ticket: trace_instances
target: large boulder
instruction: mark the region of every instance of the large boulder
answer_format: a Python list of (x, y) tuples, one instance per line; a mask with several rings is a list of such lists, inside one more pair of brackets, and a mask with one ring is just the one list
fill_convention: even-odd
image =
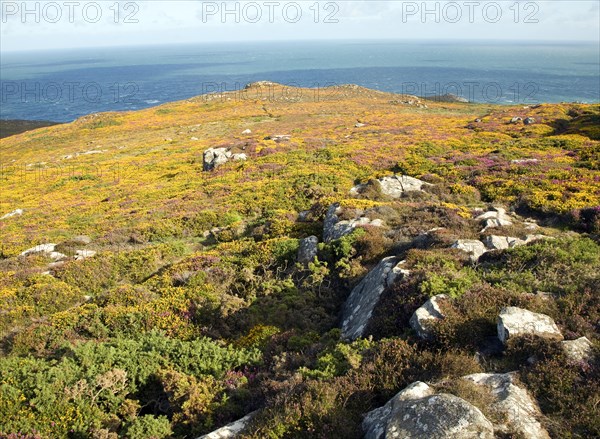
[(592, 359), (593, 355), (593, 346), (591, 342), (587, 337), (584, 336), (574, 340), (562, 341), (562, 347), (566, 355), (571, 362), (578, 363), (588, 361)]
[(315, 236), (310, 236), (305, 238), (300, 241), (298, 250), (297, 259), (299, 263), (307, 265), (308, 263), (312, 262), (317, 255), (318, 249), (318, 238)]
[(375, 307), (379, 301), (381, 295), (385, 289), (398, 279), (408, 275), (408, 271), (401, 268), (403, 261), (399, 261), (397, 257), (387, 257), (380, 261), (378, 265), (368, 273), (352, 291), (349, 296), (344, 305), (342, 315), (342, 337), (347, 340), (353, 340), (362, 336)]
[(229, 439), (237, 437), (248, 424), (257, 412), (253, 412), (240, 419), (203, 436), (202, 436), (197, 439)]
[(533, 335), (545, 338), (562, 340), (563, 336), (552, 318), (546, 315), (532, 312), (528, 310), (511, 306), (502, 309), (498, 318), (497, 327), (498, 337), (502, 343), (506, 343), (510, 338), (526, 335)]
[(221, 147), (223, 148), (210, 148), (204, 151), (203, 156), (203, 171), (210, 171), (221, 165), (226, 163), (230, 160), (247, 160), (247, 155), (244, 153), (233, 153), (230, 148)]
[(524, 439), (550, 439), (550, 436), (537, 419), (542, 416), (538, 405), (526, 390), (516, 384), (515, 373), (499, 374), (479, 373), (463, 377), (489, 391), (497, 400), (488, 408), (502, 415), (502, 421), (494, 425), (496, 432), (508, 435), (515, 435)]
[(466, 401), (453, 395), (445, 394), (434, 394), (433, 390), (423, 382), (416, 382), (399, 393), (383, 407), (370, 412), (365, 417), (362, 424), (366, 439), (390, 439), (394, 438), (413, 439), (494, 439), (493, 424), (482, 414), (480, 410)]
[(469, 256), (472, 262), (476, 262), (482, 254), (484, 254), (487, 250), (485, 246), (482, 242), (478, 240), (468, 239), (461, 239), (456, 241), (452, 244), (451, 248), (455, 248), (463, 251), (469, 254)]
[(343, 211), (338, 202), (329, 207), (325, 217), (323, 231), (323, 239), (326, 243), (340, 238), (352, 232), (357, 227), (370, 225), (371, 226), (380, 227), (383, 225), (383, 221), (379, 219), (372, 220), (366, 217), (361, 217), (349, 220), (340, 220), (338, 215)]
[[(422, 191), (424, 186), (432, 186), (431, 184), (410, 176), (402, 175), (392, 175), (394, 176), (382, 177), (377, 180), (380, 186), (382, 193), (393, 198), (400, 198), (404, 193), (414, 191)], [(364, 184), (359, 184), (351, 189), (350, 193), (354, 195), (360, 194), (367, 186)]]
[(425, 339), (430, 339), (432, 336), (432, 325), (436, 322), (444, 318), (444, 316), (440, 308), (440, 302), (448, 299), (448, 295), (443, 294), (432, 297), (414, 312), (410, 320), (410, 325), (416, 332), (419, 337)]

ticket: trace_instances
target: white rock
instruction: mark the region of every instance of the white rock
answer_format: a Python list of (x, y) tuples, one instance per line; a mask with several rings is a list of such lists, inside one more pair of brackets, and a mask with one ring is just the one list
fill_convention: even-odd
[(527, 242), (518, 238), (505, 236), (490, 235), (484, 238), (483, 242), (488, 249), (493, 250), (502, 250), (526, 244)]
[(23, 214), (24, 210), (19, 208), (14, 210), (13, 211), (6, 214), (1, 217), (0, 218), (0, 219), (4, 219), (9, 218), (15, 216), (19, 216)]
[(483, 232), (490, 228), (505, 226), (509, 226), (513, 224), (512, 220), (506, 213), (506, 209), (499, 207), (497, 207), (492, 210), (484, 213), (476, 217), (475, 220), (482, 222), (485, 228), (480, 232)]
[(496, 431), (506, 434), (515, 434), (524, 439), (551, 439), (547, 432), (542, 426), (537, 419), (542, 416), (538, 405), (525, 389), (515, 385), (515, 373), (499, 374), (478, 373), (478, 374), (469, 375), (464, 378), (491, 391), (496, 400), (489, 408), (503, 415), (503, 422), (494, 425)]
[(526, 335), (535, 335), (541, 337), (562, 340), (563, 336), (552, 318), (546, 315), (532, 312), (528, 310), (516, 307), (506, 307), (502, 309), (498, 318), (497, 326), (498, 338), (502, 343), (506, 343), (509, 338)]
[(432, 337), (432, 324), (444, 318), (444, 316), (440, 308), (440, 302), (449, 298), (445, 293), (432, 297), (414, 312), (410, 320), (410, 325), (417, 333), (420, 338), (429, 339)]
[[(410, 176), (402, 175), (392, 175), (394, 176), (383, 177), (378, 179), (382, 193), (393, 198), (400, 198), (404, 193), (412, 191), (422, 191), (425, 186), (432, 186), (431, 184)], [(367, 184), (359, 184), (350, 189), (350, 195), (358, 195), (366, 188)]]
[(76, 260), (79, 260), (95, 256), (96, 255), (96, 251), (90, 250), (76, 250), (75, 255), (76, 256), (74, 256)]
[(366, 126), (366, 124), (358, 122), (357, 124), (356, 122), (355, 126), (354, 124), (355, 128), (360, 128)]
[(249, 129), (245, 129), (241, 134), (248, 135), (246, 134), (250, 134), (253, 132)]
[(452, 244), (451, 248), (455, 248), (463, 251), (469, 254), (470, 258), (472, 262), (476, 262), (480, 256), (484, 254), (487, 250), (485, 246), (482, 242), (478, 240), (466, 239), (458, 240)]
[(593, 356), (593, 346), (591, 342), (587, 337), (584, 336), (574, 340), (562, 341), (562, 347), (565, 353), (570, 361), (577, 363), (584, 361), (589, 361)]
[(43, 244), (37, 245), (24, 251), (19, 255), (24, 256), (25, 256), (36, 253), (50, 253), (54, 252), (56, 245), (57, 244), (49, 243), (45, 243), (47, 244)]
[(197, 439), (228, 439), (237, 437), (241, 431), (245, 428), (257, 412), (253, 412), (236, 421), (207, 434), (200, 437)]
[(200, 140), (196, 137), (191, 137), (190, 140), (193, 141), (197, 141)]

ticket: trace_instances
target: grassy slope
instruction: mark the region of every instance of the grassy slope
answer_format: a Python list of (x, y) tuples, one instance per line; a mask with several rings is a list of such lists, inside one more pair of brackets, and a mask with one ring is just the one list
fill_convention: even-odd
[[(534, 108), (430, 102), (350, 86), (321, 91), (275, 87), (269, 97), (266, 87), (253, 87), (244, 96), (229, 94), (196, 98), (135, 112), (89, 115), (70, 124), (42, 128), (0, 140), (2, 162), (0, 215), (21, 207), (25, 214), (0, 220), (0, 319), (5, 355), (0, 362), (0, 416), (0, 432), (39, 430), (42, 437), (67, 437), (73, 428), (77, 437), (115, 433), (142, 438), (149, 430), (165, 432), (172, 427), (177, 437), (203, 432), (266, 405), (253, 429), (254, 437), (331, 437), (332, 430), (347, 438), (357, 433), (361, 414), (377, 406), (414, 379), (439, 379), (484, 370), (513, 370), (530, 347), (515, 347), (516, 354), (478, 366), (472, 359), (482, 336), (493, 335), (498, 308), (510, 303), (552, 315), (569, 337), (585, 335), (596, 341), (600, 308), (595, 294), (600, 251), (596, 242), (552, 228), (540, 230), (561, 239), (491, 256), (481, 267), (471, 267), (464, 255), (447, 251), (448, 239), (479, 236), (479, 226), (469, 220), (473, 209), (494, 201), (553, 218), (571, 219), (571, 224), (598, 233), (597, 216), (587, 222), (579, 210), (600, 204), (598, 105), (542, 105)], [(531, 390), (543, 403), (553, 432), (575, 431), (583, 437), (600, 431), (586, 410), (595, 402), (570, 388), (597, 386), (597, 369), (569, 369), (559, 376), (550, 355), (547, 362), (521, 370)], [(340, 306), (351, 288), (382, 256), (401, 254), (416, 274), (409, 284), (386, 292), (370, 330), (376, 340), (340, 345), (337, 319)], [(297, 238), (320, 233), (323, 209), (335, 201), (382, 216), (390, 229), (367, 231), (319, 248), (319, 263), (305, 270), (293, 264)], [(434, 181), (437, 193), (394, 202), (377, 196), (357, 201), (347, 195), (352, 184), (396, 171)], [(426, 297), (453, 288), (456, 306), (434, 345), (415, 345), (406, 320)], [(71, 261), (42, 277), (50, 261), (43, 257), (17, 258), (18, 253), (39, 242), (56, 242), (67, 250), (74, 235), (88, 234), (98, 255), (85, 261)], [(248, 161), (229, 163), (212, 172), (201, 172), (204, 149), (228, 145), (248, 154)], [(407, 250), (399, 245), (438, 225), (448, 228), (427, 250)], [(297, 211), (313, 207), (309, 223), (296, 223)], [(533, 125), (507, 123), (515, 115), (537, 119)], [(535, 295), (538, 290), (553, 293), (559, 298), (549, 304)], [(217, 245), (202, 233), (218, 225)], [(267, 136), (291, 134), (291, 141), (276, 143)], [(127, 370), (127, 387), (120, 387), (120, 370)], [(497, 233), (530, 233), (515, 227)], [(69, 400), (55, 399), (68, 389)], [(157, 329), (171, 338), (155, 335)]]

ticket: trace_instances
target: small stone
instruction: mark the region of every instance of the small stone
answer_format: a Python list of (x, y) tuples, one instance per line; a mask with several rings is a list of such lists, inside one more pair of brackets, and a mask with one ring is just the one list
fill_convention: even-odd
[(563, 349), (569, 360), (573, 362), (578, 363), (591, 360), (593, 356), (593, 346), (591, 342), (587, 337), (584, 336), (574, 340), (563, 341), (562, 344)]
[(305, 265), (308, 265), (308, 263), (313, 262), (315, 257), (317, 256), (318, 248), (318, 238), (315, 236), (310, 236), (305, 238), (300, 241), (297, 258), (298, 262)]

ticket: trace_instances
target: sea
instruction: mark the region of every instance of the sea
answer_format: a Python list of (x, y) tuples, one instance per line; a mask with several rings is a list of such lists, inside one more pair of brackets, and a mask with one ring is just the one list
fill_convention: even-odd
[(209, 93), (242, 90), (247, 83), (266, 80), (294, 87), (298, 86), (333, 91), (336, 85), (354, 84), (382, 91), (432, 97), (453, 94), (475, 103), (518, 104), (568, 102), (600, 103), (600, 48), (597, 42), (585, 43), (457, 41), (347, 41), (260, 42), (105, 48), (16, 52), (2, 52), (0, 66), (0, 118), (67, 122), (90, 113), (135, 110)]

